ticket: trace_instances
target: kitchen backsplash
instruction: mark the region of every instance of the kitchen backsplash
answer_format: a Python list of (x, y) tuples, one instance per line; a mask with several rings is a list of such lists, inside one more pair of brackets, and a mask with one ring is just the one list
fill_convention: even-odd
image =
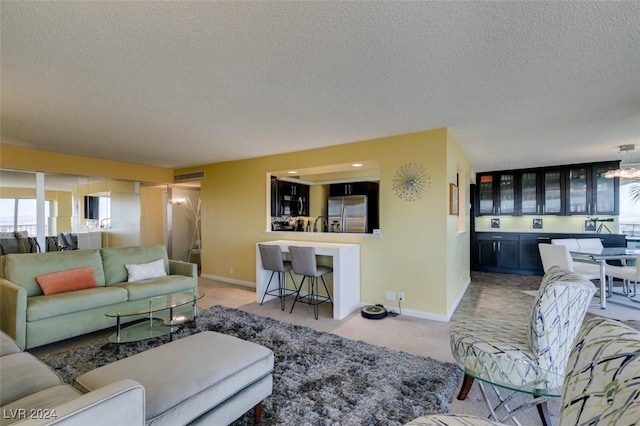
[(602, 224), (601, 232), (615, 234), (619, 233), (618, 216), (600, 216), (597, 218), (604, 221), (594, 223), (587, 220), (587, 216), (481, 216), (475, 218), (475, 231), (480, 232), (513, 232), (552, 233), (595, 233)]

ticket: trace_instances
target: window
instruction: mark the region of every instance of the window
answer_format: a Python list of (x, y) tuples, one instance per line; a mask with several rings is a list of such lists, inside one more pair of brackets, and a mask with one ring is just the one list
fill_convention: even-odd
[[(0, 201), (0, 232), (27, 232), (29, 237), (36, 237), (37, 230), (36, 199), (22, 198), (2, 198)], [(50, 217), (50, 202), (45, 200), (45, 217)], [(45, 234), (48, 230), (48, 224), (45, 222)]]

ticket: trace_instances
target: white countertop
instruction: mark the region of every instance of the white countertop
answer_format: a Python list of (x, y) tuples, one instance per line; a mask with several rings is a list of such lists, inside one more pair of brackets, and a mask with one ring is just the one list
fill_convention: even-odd
[(307, 247), (322, 248), (335, 249), (353, 247), (359, 247), (359, 244), (342, 243), (320, 242), (312, 241), (290, 240), (272, 240), (274, 241), (260, 242), (259, 244), (275, 245), (286, 246), (296, 246)]

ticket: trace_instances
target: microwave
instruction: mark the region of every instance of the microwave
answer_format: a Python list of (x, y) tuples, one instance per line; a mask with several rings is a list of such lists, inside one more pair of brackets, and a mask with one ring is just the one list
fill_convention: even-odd
[(280, 216), (307, 216), (307, 203), (305, 197), (292, 195), (284, 195), (281, 200), (280, 209)]

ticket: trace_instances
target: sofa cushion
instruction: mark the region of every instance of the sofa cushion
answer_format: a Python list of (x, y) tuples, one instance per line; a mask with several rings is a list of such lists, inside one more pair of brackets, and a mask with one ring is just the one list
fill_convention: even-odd
[(35, 278), (37, 276), (67, 270), (80, 268), (89, 266), (93, 268), (96, 281), (99, 286), (105, 286), (105, 278), (100, 251), (89, 249), (87, 250), (80, 250), (59, 252), (34, 253), (29, 255), (19, 254), (9, 254), (4, 256), (3, 267), (0, 273), (2, 277), (26, 289), (27, 291), (27, 296), (33, 296), (42, 295), (43, 293)]
[[(82, 390), (90, 391), (124, 378), (130, 378), (142, 384), (145, 388), (147, 425), (164, 426), (188, 423), (272, 372), (274, 363), (273, 352), (266, 347), (234, 337), (210, 331), (206, 331), (189, 336), (123, 359), (91, 371), (82, 375), (76, 379), (76, 385)], [(158, 366), (169, 366), (169, 369), (162, 369), (162, 374), (158, 374)]]
[(45, 295), (49, 295), (97, 287), (97, 283), (95, 279), (95, 275), (92, 267), (88, 266), (83, 268), (74, 269), (36, 276), (36, 280), (40, 286)]
[(101, 250), (106, 285), (110, 285), (127, 282), (128, 278), (128, 273), (125, 264), (137, 264), (151, 262), (159, 259), (163, 259), (166, 274), (170, 274), (169, 265), (166, 249), (163, 245), (148, 245), (146, 246), (106, 248)]
[[(3, 415), (0, 421), (0, 425), (6, 426), (25, 419), (35, 413), (42, 413), (43, 416), (49, 414), (52, 420), (55, 420), (55, 407), (65, 403), (76, 399), (82, 395), (78, 390), (69, 385), (64, 384), (44, 389), (12, 402), (6, 405), (2, 406)], [(46, 410), (50, 410), (47, 414)], [(15, 413), (12, 417), (11, 413)]]
[(5, 333), (0, 330), (0, 356), (4, 356), (9, 354), (21, 352), (21, 349), (12, 338)]
[(130, 301), (143, 299), (161, 295), (175, 293), (185, 291), (193, 291), (193, 278), (181, 275), (173, 275), (169, 276), (161, 277), (146, 280), (120, 284), (111, 287), (125, 289), (128, 293), (128, 300)]
[(0, 358), (0, 375), (2, 378), (2, 386), (0, 386), (0, 406), (2, 406), (44, 389), (62, 384), (62, 379), (52, 370), (46, 365), (32, 355), (26, 352), (21, 352), (7, 355)]
[(154, 261), (140, 264), (126, 264), (125, 267), (128, 273), (128, 282), (133, 282), (142, 280), (167, 276), (164, 265), (164, 259), (159, 259)]
[(57, 316), (63, 313), (67, 314), (127, 301), (128, 294), (126, 290), (117, 287), (99, 288), (81, 290), (63, 293), (47, 296), (35, 296), (27, 299), (27, 321), (34, 321)]

